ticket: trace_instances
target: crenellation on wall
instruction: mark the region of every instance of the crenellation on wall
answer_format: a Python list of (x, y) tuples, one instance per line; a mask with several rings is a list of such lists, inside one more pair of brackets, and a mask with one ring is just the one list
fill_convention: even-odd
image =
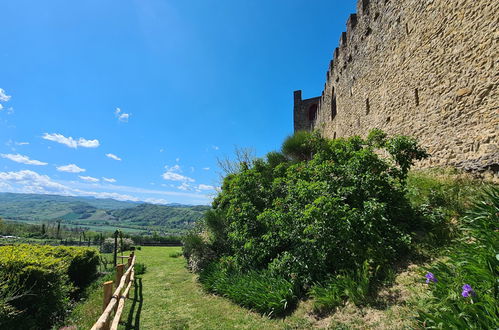
[(318, 107), (316, 120), (295, 124), (295, 131), (304, 127), (318, 130), (327, 137), (341, 137), (355, 135), (366, 135), (371, 128), (381, 128), (391, 135), (400, 134), (416, 136), (433, 156), (418, 166), (440, 166), (453, 165), (472, 170), (495, 169), (499, 168), (499, 91), (499, 52), (497, 23), (499, 19), (499, 3), (480, 0), (422, 0), (376, 1), (358, 0), (357, 13), (350, 16), (327, 69), (324, 87), (320, 97), (301, 101), (299, 118), (303, 118), (304, 103), (317, 102)]

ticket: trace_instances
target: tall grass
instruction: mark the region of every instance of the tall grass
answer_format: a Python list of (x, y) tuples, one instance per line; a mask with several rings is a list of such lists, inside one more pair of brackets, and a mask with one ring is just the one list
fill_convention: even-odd
[(355, 271), (348, 271), (334, 277), (325, 284), (318, 284), (312, 287), (310, 291), (310, 295), (314, 300), (313, 308), (315, 313), (322, 314), (328, 313), (343, 304), (347, 300), (357, 305), (362, 305), (368, 301), (369, 293), (372, 288), (373, 272), (370, 271), (368, 262), (366, 260), (361, 268)]
[(431, 297), (426, 303), (426, 308), (419, 312), (419, 320), (422, 325), (429, 328), (486, 329), (497, 329), (499, 325), (499, 206), (499, 188), (495, 187), (487, 190), (477, 201), (463, 219), (463, 223), (460, 228), (462, 236), (458, 243), (448, 249), (447, 258), (432, 265), (428, 270), (435, 276), (436, 280), (428, 283), (428, 289), (432, 293)]
[(294, 306), (297, 300), (294, 290), (293, 284), (285, 279), (274, 276), (267, 271), (251, 271), (244, 273), (229, 270), (219, 264), (213, 263), (200, 273), (200, 281), (209, 292), (215, 293), (226, 297), (238, 304), (266, 315), (270, 317), (282, 315), (291, 310)]

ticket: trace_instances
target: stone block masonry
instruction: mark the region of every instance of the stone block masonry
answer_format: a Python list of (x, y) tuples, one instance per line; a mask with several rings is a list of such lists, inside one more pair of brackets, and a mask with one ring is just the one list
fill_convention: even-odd
[(402, 134), (416, 137), (432, 156), (418, 165), (422, 167), (453, 166), (475, 171), (491, 171), (497, 179), (499, 170), (499, 43), (499, 0), (358, 0), (357, 13), (351, 15), (347, 22), (346, 32), (341, 35), (326, 74), (326, 82), (321, 96), (303, 101), (300, 90), (294, 93), (294, 130), (317, 130), (327, 137), (332, 138), (356, 135), (365, 136), (372, 128), (379, 128), (391, 135)]

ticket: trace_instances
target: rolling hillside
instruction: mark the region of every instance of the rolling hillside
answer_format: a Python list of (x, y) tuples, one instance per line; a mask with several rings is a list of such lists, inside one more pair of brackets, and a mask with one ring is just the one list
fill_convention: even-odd
[(5, 219), (29, 222), (33, 223), (59, 221), (67, 225), (84, 226), (90, 227), (94, 230), (99, 226), (107, 230), (111, 227), (119, 228), (121, 227), (148, 230), (171, 230), (180, 231), (188, 229), (197, 221), (201, 219), (208, 206), (164, 205), (118, 201), (111, 199), (100, 199), (84, 197), (78, 197), (51, 195), (29, 194), (0, 193), (0, 217)]

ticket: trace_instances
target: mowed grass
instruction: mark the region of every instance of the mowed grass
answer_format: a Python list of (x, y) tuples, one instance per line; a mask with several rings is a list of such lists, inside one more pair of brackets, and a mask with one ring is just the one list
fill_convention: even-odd
[(141, 282), (142, 300), (137, 288), (126, 305), (130, 305), (134, 296), (139, 297), (131, 313), (123, 317), (123, 329), (239, 329), (304, 329), (312, 327), (305, 315), (304, 310), (298, 308), (294, 314), (284, 319), (269, 319), (239, 306), (224, 298), (206, 293), (198, 283), (196, 277), (186, 269), (186, 260), (182, 257), (170, 257), (182, 249), (178, 247), (143, 247), (141, 251), (137, 251), (137, 262), (144, 263), (147, 267), (146, 273), (141, 276)]

